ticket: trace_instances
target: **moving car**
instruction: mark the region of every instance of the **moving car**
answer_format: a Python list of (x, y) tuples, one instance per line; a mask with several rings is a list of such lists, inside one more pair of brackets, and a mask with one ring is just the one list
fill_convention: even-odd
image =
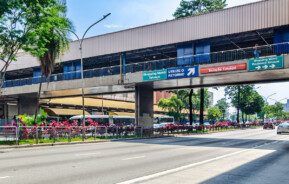
[(275, 129), (275, 127), (273, 123), (266, 123), (263, 125), (263, 129)]
[(281, 123), (278, 127), (277, 130), (277, 134), (288, 133), (289, 133), (289, 122), (283, 122), (285, 123)]

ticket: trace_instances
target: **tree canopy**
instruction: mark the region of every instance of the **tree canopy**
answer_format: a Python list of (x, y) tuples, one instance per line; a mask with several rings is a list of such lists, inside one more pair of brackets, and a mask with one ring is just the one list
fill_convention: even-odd
[(69, 29), (72, 29), (72, 24), (64, 15), (67, 9), (56, 0), (0, 0), (0, 62), (2, 62), (1, 69), (1, 79), (3, 80), (8, 67), (12, 61), (16, 60), (17, 55), (20, 50), (27, 52), (40, 59), (42, 67), (42, 71), (47, 77), (51, 72), (53, 63), (60, 53), (66, 49), (68, 45), (68, 37)]
[(171, 98), (167, 99), (161, 99), (158, 104), (159, 107), (163, 109), (168, 111), (168, 115), (173, 116), (176, 120), (178, 123), (183, 117), (182, 111), (186, 108), (185, 107), (184, 103), (177, 95), (173, 95)]
[(254, 85), (241, 85), (240, 87), (239, 85), (240, 92), (239, 90), (240, 98), (238, 98), (238, 86), (229, 86), (225, 88), (225, 93), (231, 100), (233, 106), (240, 109), (242, 112), (242, 118), (244, 122), (244, 114), (250, 115), (262, 112), (263, 107), (265, 104), (263, 97), (254, 89)]
[(219, 100), (218, 101), (216, 105), (220, 110), (222, 114), (222, 118), (225, 119), (226, 113), (229, 107), (229, 105), (226, 100), (226, 98), (223, 98)]
[(268, 118), (278, 119), (287, 118), (287, 114), (288, 115), (284, 110), (284, 108), (282, 104), (281, 103), (277, 103), (273, 105), (265, 105), (262, 110), (262, 114), (264, 117), (264, 115)]
[(214, 123), (215, 122), (221, 118), (222, 117), (222, 113), (220, 109), (216, 106), (214, 107), (212, 107), (208, 109), (208, 119), (209, 121)]
[(199, 15), (202, 14), (219, 10), (223, 9), (227, 6), (226, 1), (227, 0), (183, 0), (180, 2), (180, 6), (178, 7), (173, 15), (176, 18), (181, 18), (189, 16)]
[[(177, 121), (179, 121), (185, 117), (184, 112), (188, 112), (189, 106), (189, 99), (190, 89), (182, 89), (180, 90), (175, 90), (173, 91), (174, 95), (171, 98), (167, 99), (161, 99), (158, 104), (159, 107), (163, 109), (168, 111), (167, 115), (174, 116)], [(196, 114), (197, 113), (195, 112), (200, 110), (200, 90), (197, 90), (192, 96), (192, 100), (194, 115)], [(205, 109), (207, 109), (209, 105), (209, 101), (210, 97), (209, 91), (205, 88), (205, 96), (204, 103)]]

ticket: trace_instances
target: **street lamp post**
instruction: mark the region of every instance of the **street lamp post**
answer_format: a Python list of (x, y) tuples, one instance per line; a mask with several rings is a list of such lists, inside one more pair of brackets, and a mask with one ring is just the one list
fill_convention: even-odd
[[(104, 20), (105, 19), (112, 14), (110, 13), (109, 13), (105, 15), (100, 19), (87, 28), (80, 40), (80, 38), (74, 31), (70, 30), (67, 30), (70, 32), (76, 37), (79, 44), (80, 55), (81, 63), (81, 75), (82, 85), (81, 89), (82, 97), (82, 116), (83, 114), (82, 121), (82, 125), (84, 128), (85, 124), (85, 111), (84, 94), (84, 75), (83, 58), (83, 42), (86, 35), (89, 30), (97, 24)], [(84, 135), (84, 132), (83, 130), (83, 134)], [(85, 137), (83, 136), (83, 138)]]
[(262, 97), (266, 99), (265, 100), (266, 104), (268, 104), (268, 99), (273, 96), (277, 94), (278, 93), (274, 93), (269, 95), (266, 97)]
[(275, 103), (278, 103), (284, 100), (287, 100), (289, 98), (284, 98), (279, 100), (273, 99), (275, 98), (270, 98), (270, 99), (275, 101)]
[[(276, 95), (278, 93), (273, 93), (271, 94), (266, 97), (263, 96), (263, 97), (265, 100), (266, 104), (268, 104), (268, 99), (272, 96)], [(265, 123), (265, 118), (266, 114), (264, 112), (263, 117), (263, 123)]]

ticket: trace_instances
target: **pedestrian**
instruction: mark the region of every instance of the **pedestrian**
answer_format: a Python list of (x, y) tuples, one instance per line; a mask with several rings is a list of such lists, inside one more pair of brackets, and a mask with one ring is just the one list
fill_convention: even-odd
[(17, 119), (16, 115), (14, 115), (11, 123), (12, 126), (18, 126)]
[(254, 56), (255, 58), (259, 58), (261, 53), (260, 49), (259, 51), (258, 49), (259, 45), (257, 43), (254, 48)]

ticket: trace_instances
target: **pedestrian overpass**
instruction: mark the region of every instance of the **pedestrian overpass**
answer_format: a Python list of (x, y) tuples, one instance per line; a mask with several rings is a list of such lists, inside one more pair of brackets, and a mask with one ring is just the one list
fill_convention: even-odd
[[(70, 44), (70, 48), (58, 62), (52, 76), (47, 79), (40, 78), (39, 61), (24, 53), (20, 54), (17, 61), (10, 66), (6, 79), (2, 95), (5, 101), (5, 107), (9, 109), (7, 102), (12, 101), (17, 103), (17, 113), (33, 113), (36, 102), (39, 83), (44, 82), (41, 98), (45, 99), (77, 96), (81, 95), (81, 88), (84, 87), (85, 95), (93, 95), (132, 92), (136, 93), (136, 111), (137, 123), (146, 127), (152, 126), (153, 108), (153, 91), (180, 88), (191, 88), (262, 82), (287, 81), (289, 77), (289, 0), (267, 0), (259, 2), (202, 15), (158, 23), (94, 37), (86, 39), (83, 44), (84, 68), (84, 80), (81, 79), (80, 57), (76, 41)], [(261, 56), (256, 58), (256, 53)]]

